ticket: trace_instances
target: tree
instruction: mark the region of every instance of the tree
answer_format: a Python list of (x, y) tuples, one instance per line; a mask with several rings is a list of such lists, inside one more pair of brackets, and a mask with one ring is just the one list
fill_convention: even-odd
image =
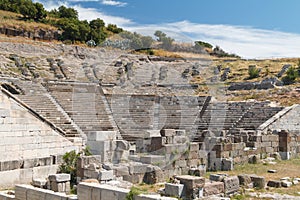
[(120, 33), (120, 36), (124, 39), (126, 39), (130, 41), (130, 45), (129, 43), (131, 49), (136, 49), (134, 50), (150, 48), (154, 40), (149, 36), (144, 36), (135, 32), (133, 33), (126, 31), (124, 31)]
[(89, 25), (92, 29), (96, 29), (99, 30), (105, 27), (105, 23), (102, 19), (98, 18), (97, 19), (90, 21)]
[(83, 21), (79, 21), (78, 23), (78, 27), (80, 35), (81, 36), (77, 39), (83, 42), (87, 41), (89, 39), (90, 29), (89, 23), (85, 20)]
[(141, 36), (141, 40), (143, 48), (150, 48), (152, 45), (154, 41), (152, 37), (148, 36)]
[(37, 11), (35, 18), (38, 22), (39, 21), (47, 17), (47, 12), (44, 8), (44, 6), (40, 3), (36, 3), (34, 4)]
[(116, 34), (118, 34), (123, 31), (123, 29), (118, 27), (116, 26), (118, 25), (112, 24), (108, 24), (107, 29), (107, 30), (112, 32)]
[(77, 23), (78, 22), (77, 20), (67, 19), (62, 19), (58, 22), (60, 25), (60, 27), (63, 31), (62, 36), (62, 40), (70, 40), (74, 42), (75, 40), (80, 39), (80, 34), (79, 27)]
[(92, 154), (89, 147), (88, 146), (82, 150), (82, 151), (78, 153), (77, 154), (75, 150), (68, 152), (63, 155), (63, 161), (61, 165), (59, 167), (59, 172), (62, 173), (67, 173), (71, 175), (71, 181), (70, 181), (72, 186), (76, 184), (77, 180), (76, 181), (77, 163), (78, 159), (81, 155), (85, 156), (89, 156), (92, 155)]
[(63, 162), (59, 167), (59, 172), (62, 173), (66, 173), (71, 175), (71, 181), (70, 181), (72, 185), (75, 185), (77, 181), (76, 179), (77, 161), (80, 156), (80, 153), (76, 153), (76, 152), (74, 149), (73, 151), (65, 153), (63, 156)]
[(107, 34), (105, 30), (105, 23), (102, 19), (98, 18), (97, 19), (90, 21), (89, 26), (90, 26), (90, 30), (89, 39), (92, 39), (97, 43), (95, 44), (99, 44), (105, 40), (107, 36)]
[(22, 14), (24, 18), (33, 19), (35, 19), (38, 12), (34, 4), (30, 1), (25, 1), (20, 5), (19, 10), (21, 15)]
[(153, 34), (157, 37), (157, 41), (161, 42), (161, 46), (163, 49), (170, 50), (172, 46), (172, 44), (174, 41), (174, 39), (170, 37), (167, 37), (167, 35), (161, 31), (157, 30), (159, 31), (157, 31)]
[(64, 6), (60, 6), (58, 9), (58, 13), (60, 18), (78, 19), (78, 11), (72, 8), (68, 8)]
[(157, 41), (162, 42), (163, 38), (167, 37), (166, 36), (166, 34), (161, 31), (157, 30), (154, 34), (157, 38)]
[(163, 38), (162, 39), (162, 47), (163, 49), (170, 50), (172, 46), (172, 44), (174, 41), (175, 40), (169, 37), (165, 37)]

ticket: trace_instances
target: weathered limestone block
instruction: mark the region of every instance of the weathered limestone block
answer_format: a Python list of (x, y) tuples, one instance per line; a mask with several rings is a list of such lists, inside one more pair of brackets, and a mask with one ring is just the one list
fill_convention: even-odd
[(144, 176), (146, 174), (142, 173), (135, 173), (137, 174), (124, 175), (123, 178), (124, 181), (127, 181), (134, 184), (138, 184), (143, 182)]
[(48, 179), (50, 182), (50, 189), (55, 192), (62, 192), (69, 193), (70, 191), (70, 182), (71, 178), (70, 174), (52, 174), (54, 175), (49, 175)]
[(129, 175), (129, 171), (128, 166), (124, 166), (120, 165), (119, 166), (115, 166), (113, 167), (114, 175), (117, 177), (128, 175)]
[(225, 174), (210, 174), (209, 180), (214, 181), (220, 182), (224, 180), (224, 178), (225, 178), (229, 175)]
[(288, 181), (281, 181), (281, 186), (284, 187), (290, 187), (294, 184), (292, 182)]
[(83, 174), (85, 178), (94, 179), (98, 179), (99, 174), (98, 170), (96, 170), (84, 169), (84, 173)]
[(184, 130), (175, 130), (175, 135), (178, 136), (186, 136), (186, 131)]
[(146, 156), (141, 156), (140, 162), (141, 161), (143, 163), (150, 164), (154, 164), (163, 163), (165, 160), (165, 156), (157, 155), (144, 155)]
[(253, 175), (251, 175), (251, 179), (253, 183), (253, 186), (259, 189), (261, 189), (265, 188), (265, 178), (261, 176)]
[(77, 176), (83, 178), (84, 176), (84, 167), (93, 163), (99, 166), (101, 165), (101, 156), (99, 155), (94, 155), (92, 156), (82, 156), (78, 158), (77, 163)]
[(124, 189), (109, 185), (102, 184), (88, 183), (80, 183), (77, 190), (78, 192), (78, 200), (96, 199), (107, 200), (113, 200), (126, 199), (126, 195), (128, 194), (130, 190), (128, 189)]
[(250, 175), (244, 174), (240, 174), (239, 176), (238, 174), (239, 184), (243, 186), (248, 186), (252, 181)]
[(101, 157), (101, 161), (103, 162), (107, 162), (112, 160), (112, 154), (114, 149), (115, 151), (114, 144), (113, 145), (112, 141), (87, 141), (87, 145), (90, 146), (91, 150), (92, 153), (96, 155), (100, 155)]
[(222, 182), (207, 182), (209, 183), (205, 183), (204, 188), (204, 196), (209, 196), (223, 194), (225, 192), (224, 187), (224, 183)]
[(46, 188), (47, 184), (47, 180), (45, 179), (33, 179), (32, 184), (34, 187), (42, 188)]
[(144, 137), (145, 138), (160, 137), (161, 137), (160, 130), (147, 130), (143, 133)]
[(276, 75), (278, 78), (282, 77), (291, 66), (290, 64), (287, 64), (283, 66), (280, 72)]
[(205, 183), (205, 178), (203, 177), (199, 177), (187, 175), (184, 175), (180, 176), (175, 176), (175, 178), (179, 180), (181, 184), (184, 184), (187, 189), (203, 188), (203, 187)]
[(224, 181), (225, 193), (226, 194), (231, 194), (237, 192), (239, 189), (239, 180), (237, 176), (230, 176), (232, 177), (228, 177), (224, 178), (223, 183)]
[(63, 173), (61, 174), (57, 174), (49, 175), (48, 179), (49, 179), (50, 182), (59, 182), (57, 183), (62, 182), (66, 182), (71, 180), (71, 178), (70, 174), (67, 174)]
[(114, 177), (113, 170), (102, 170), (97, 173), (99, 173), (98, 178), (99, 181), (106, 181), (113, 180)]
[(135, 174), (146, 173), (147, 171), (147, 167), (149, 166), (148, 164), (134, 163), (130, 163), (129, 168), (129, 173), (131, 174)]
[(89, 132), (87, 137), (88, 141), (109, 141), (116, 140), (116, 131), (96, 131), (94, 132)]
[(221, 170), (226, 171), (232, 171), (233, 169), (233, 159), (222, 159), (221, 164)]
[(174, 197), (181, 198), (183, 196), (183, 192), (184, 186), (183, 184), (178, 184), (166, 183), (165, 186), (165, 195)]
[(270, 180), (269, 182), (268, 180), (267, 186), (271, 187), (280, 188), (281, 186), (281, 181)]
[(206, 168), (204, 167), (200, 167), (202, 168), (199, 167), (197, 168), (190, 168), (188, 173), (189, 175), (203, 177), (204, 176), (206, 172)]
[(189, 151), (192, 151), (190, 152), (195, 151), (199, 151), (199, 143), (194, 142), (190, 142), (189, 145)]
[(8, 190), (10, 191), (0, 191), (0, 200), (17, 200), (15, 198), (14, 191)]
[(117, 140), (113, 141), (117, 144), (114, 145), (116, 145), (116, 149), (119, 150), (129, 150), (130, 146), (128, 142), (124, 140)]
[(160, 131), (161, 135), (161, 136), (166, 137), (171, 137), (176, 135), (176, 133), (174, 129), (163, 129)]
[(147, 169), (147, 171), (144, 176), (143, 181), (144, 182), (147, 184), (155, 184), (159, 182), (163, 181), (163, 172), (159, 167), (155, 166), (148, 166)]

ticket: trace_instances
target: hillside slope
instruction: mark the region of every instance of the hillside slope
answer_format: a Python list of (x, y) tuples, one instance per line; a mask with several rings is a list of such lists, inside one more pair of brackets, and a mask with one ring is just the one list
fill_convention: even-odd
[[(211, 92), (216, 92), (221, 91), (221, 100), (237, 101), (254, 99), (263, 101), (264, 100), (274, 101), (283, 105), (291, 105), (296, 103), (300, 103), (299, 82), (297, 78), (296, 83), (289, 85), (275, 86), (269, 89), (231, 90), (227, 90), (233, 83), (256, 83), (276, 76), (285, 65), (298, 66), (298, 59), (251, 60), (247, 60), (227, 58), (217, 58), (202, 54), (196, 54), (177, 52), (175, 57), (173, 53), (154, 56), (116, 49), (110, 48), (90, 48), (82, 46), (70, 45), (65, 45), (55, 42), (42, 42), (31, 40), (25, 40), (21, 38), (0, 36), (0, 73), (1, 77), (10, 78), (19, 78), (29, 80), (41, 81), (50, 80), (60, 80), (88, 82), (101, 82), (105, 92), (110, 93), (116, 92), (123, 93), (129, 93), (169, 95), (210, 95)], [(254, 65), (261, 70), (257, 78), (249, 79), (248, 68)], [(223, 81), (220, 81), (225, 73), (227, 78)], [(283, 78), (278, 78), (279, 81)], [(230, 72), (224, 73), (229, 70)], [(284, 77), (286, 73), (282, 75)]]

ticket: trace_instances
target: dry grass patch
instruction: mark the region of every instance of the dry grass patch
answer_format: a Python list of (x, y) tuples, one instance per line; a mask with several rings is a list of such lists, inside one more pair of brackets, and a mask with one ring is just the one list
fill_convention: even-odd
[[(250, 81), (248, 82), (260, 81), (267, 77), (277, 76), (278, 71), (279, 73), (283, 66), (287, 64), (291, 64), (292, 66), (296, 66), (299, 62), (299, 58), (290, 58), (288, 59), (278, 59), (256, 60), (247, 60), (237, 59), (233, 60), (219, 59), (215, 59), (213, 63), (213, 67), (214, 66), (222, 65), (222, 69), (229, 67), (230, 67), (231, 71), (230, 75), (229, 73), (229, 79), (225, 82), (237, 82)], [(250, 65), (254, 65), (259, 69), (261, 69), (260, 76), (257, 78), (249, 80), (248, 68)]]
[[(234, 176), (232, 175), (247, 174), (254, 174), (265, 177), (266, 181), (266, 182), (270, 180), (280, 180), (280, 178), (288, 177), (292, 178), (296, 178), (300, 177), (300, 159), (292, 159), (294, 160), (282, 161), (275, 161), (278, 163), (274, 165), (261, 163), (257, 164), (251, 164), (235, 165), (233, 171), (225, 172), (229, 175)], [(300, 190), (300, 184), (296, 185), (291, 186), (293, 187), (287, 188), (267, 188), (267, 190), (261, 190), (261, 192), (267, 192), (285, 194), (296, 196), (300, 196), (298, 193)], [(277, 173), (268, 173), (267, 171), (271, 169), (276, 170), (277, 170)], [(207, 179), (211, 173), (225, 173), (223, 172), (210, 172), (206, 175)], [(244, 198), (247, 199), (249, 198)]]
[(300, 104), (300, 92), (295, 89), (300, 87), (300, 83), (298, 83), (293, 85), (277, 88), (266, 90), (249, 90), (231, 91), (227, 91), (227, 96), (229, 101), (242, 101), (247, 100), (254, 99), (258, 101), (264, 101), (268, 100), (274, 102), (275, 102), (283, 106), (290, 106), (296, 104)]
[(53, 26), (45, 24), (32, 21), (25, 21), (21, 19), (22, 15), (16, 13), (0, 10), (0, 26), (2, 27), (11, 28), (19, 30), (31, 31), (36, 29), (51, 30), (57, 30), (57, 28)]

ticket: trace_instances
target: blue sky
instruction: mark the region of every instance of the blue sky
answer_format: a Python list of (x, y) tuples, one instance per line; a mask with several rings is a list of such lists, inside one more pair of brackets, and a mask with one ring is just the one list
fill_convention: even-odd
[(37, 0), (43, 3), (48, 10), (63, 5), (73, 7), (79, 11), (80, 18), (90, 20), (97, 18), (102, 18), (107, 23), (113, 23), (128, 30), (143, 33), (141, 34), (152, 35), (155, 30), (161, 30), (178, 40), (184, 40), (188, 41), (203, 40), (222, 47), (225, 51), (238, 54), (245, 58), (296, 57), (300, 57), (300, 0), (241, 0), (180, 0), (62, 0), (58, 1), (50, 0)]

